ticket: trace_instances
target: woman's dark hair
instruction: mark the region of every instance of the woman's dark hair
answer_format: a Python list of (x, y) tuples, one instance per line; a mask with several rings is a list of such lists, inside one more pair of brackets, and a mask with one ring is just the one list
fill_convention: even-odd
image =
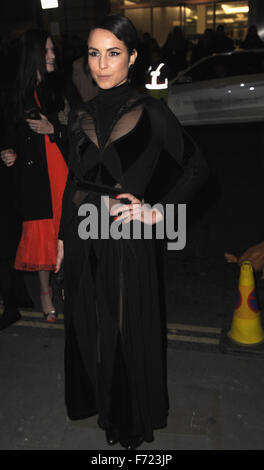
[(138, 42), (139, 44), (137, 32), (133, 24), (127, 17), (120, 15), (107, 15), (101, 19), (93, 26), (92, 30), (98, 28), (107, 30), (111, 32), (120, 40), (124, 42), (127, 48), (129, 55), (131, 55), (132, 51), (138, 48)]
[[(38, 90), (39, 98), (44, 112), (47, 112), (47, 108), (54, 108), (54, 76), (58, 75), (53, 72), (47, 74), (46, 63), (46, 44), (47, 40), (50, 36), (46, 31), (38, 29), (30, 29), (23, 34), (20, 39), (20, 55), (18, 75), (17, 96), (17, 103), (18, 117), (22, 117), (26, 106), (28, 106), (29, 100), (33, 100), (33, 94), (37, 84), (37, 71), (39, 72), (41, 79), (41, 83)], [(55, 88), (59, 88), (57, 85)]]
[(36, 29), (32, 29), (25, 32), (22, 36), (20, 40), (20, 51), (19, 74), (19, 87), (23, 95), (29, 89), (34, 88), (37, 82), (37, 71), (39, 71), (40, 75), (43, 79), (46, 72), (46, 62), (45, 58), (46, 48), (46, 43), (49, 36), (45, 31)]

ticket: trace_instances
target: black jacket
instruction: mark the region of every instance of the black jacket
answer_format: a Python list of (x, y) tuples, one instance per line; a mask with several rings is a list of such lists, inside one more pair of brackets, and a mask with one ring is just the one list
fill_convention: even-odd
[[(16, 164), (16, 183), (18, 208), (23, 221), (53, 218), (52, 209), (51, 192), (47, 164), (45, 144), (45, 136), (32, 131), (24, 119), (20, 119), (14, 123), (14, 118), (11, 126), (9, 123), (7, 136), (3, 145), (1, 146), (13, 148), (16, 150), (18, 156)], [(65, 82), (61, 79), (60, 83), (61, 89), (59, 90), (60, 98), (57, 102), (55, 99), (53, 106), (46, 102), (47, 98), (46, 93), (39, 86), (38, 91), (38, 97), (41, 107), (39, 108), (33, 96), (28, 99), (24, 109), (37, 108), (54, 125), (54, 134), (49, 135), (50, 140), (57, 144), (66, 162), (68, 153), (67, 124), (67, 117), (69, 110), (79, 104), (81, 100), (75, 87), (70, 80)], [(12, 119), (17, 111), (14, 108)]]
[[(86, 185), (90, 185), (86, 193), (93, 190), (93, 184), (100, 185), (94, 188), (103, 194), (130, 192), (151, 204), (184, 203), (190, 200), (195, 191), (199, 189), (208, 175), (207, 165), (197, 146), (183, 129), (175, 116), (164, 102), (139, 93), (134, 91), (129, 101), (120, 109), (112, 126), (112, 133), (103, 149), (98, 143), (99, 131), (96, 124), (100, 119), (97, 106), (97, 97), (82, 106), (71, 114), (69, 129), (70, 138), (69, 175), (64, 195), (59, 238), (63, 239), (67, 227), (71, 220), (76, 214), (76, 206), (73, 201), (78, 199), (79, 191), (84, 189)], [(118, 184), (121, 189), (113, 188)]]

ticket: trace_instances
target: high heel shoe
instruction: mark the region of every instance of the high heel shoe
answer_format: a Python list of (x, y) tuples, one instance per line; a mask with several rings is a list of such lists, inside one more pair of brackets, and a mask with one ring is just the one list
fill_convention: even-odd
[[(56, 320), (56, 311), (54, 308), (54, 307), (47, 311), (45, 311), (45, 307), (43, 307), (43, 300), (46, 298), (43, 296), (50, 295), (48, 296), (52, 297), (52, 289), (50, 288), (49, 290), (45, 292), (41, 292), (40, 294), (42, 305), (44, 317), (45, 320), (50, 323), (54, 323)], [(52, 300), (51, 303), (52, 307), (53, 306), (52, 304)]]
[(134, 437), (136, 438), (132, 438), (125, 440), (120, 440), (120, 442), (121, 446), (125, 448), (127, 450), (133, 450), (139, 447), (143, 442), (143, 438), (141, 437)]
[(105, 430), (106, 438), (106, 440), (109, 445), (115, 445), (118, 441), (118, 434), (116, 430), (112, 428)]

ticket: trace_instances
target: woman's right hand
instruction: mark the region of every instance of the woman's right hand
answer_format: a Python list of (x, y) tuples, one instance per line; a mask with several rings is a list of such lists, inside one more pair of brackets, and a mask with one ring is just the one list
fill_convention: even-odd
[(57, 253), (56, 268), (54, 272), (57, 273), (59, 272), (64, 256), (64, 245), (62, 240), (58, 240), (57, 247)]
[(14, 150), (12, 149), (7, 149), (2, 151), (1, 152), (1, 158), (6, 166), (11, 167), (9, 166), (13, 166), (16, 160), (17, 156)]

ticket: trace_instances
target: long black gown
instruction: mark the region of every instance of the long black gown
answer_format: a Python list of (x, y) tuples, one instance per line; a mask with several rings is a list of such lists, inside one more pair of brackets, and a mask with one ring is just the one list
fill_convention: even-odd
[(166, 358), (163, 331), (164, 320), (160, 305), (155, 243), (154, 239), (107, 239), (99, 236), (95, 238), (81, 239), (78, 234), (79, 223), (86, 217), (78, 215), (78, 208), (85, 203), (92, 203), (100, 209), (101, 195), (107, 195), (113, 199), (114, 194), (128, 192), (152, 202), (182, 202), (201, 184), (206, 172), (206, 165), (196, 147), (184, 134), (176, 118), (162, 102), (138, 93), (126, 84), (109, 90), (99, 90), (99, 95), (72, 113), (70, 124), (70, 170), (63, 201), (60, 237), (64, 241), (65, 323), (66, 340), (65, 351), (65, 393), (68, 416), (72, 419), (82, 419), (98, 413), (98, 424), (102, 429), (114, 428), (118, 430), (120, 440), (140, 436), (147, 441), (153, 441), (153, 429), (166, 426), (169, 405), (166, 381)]

